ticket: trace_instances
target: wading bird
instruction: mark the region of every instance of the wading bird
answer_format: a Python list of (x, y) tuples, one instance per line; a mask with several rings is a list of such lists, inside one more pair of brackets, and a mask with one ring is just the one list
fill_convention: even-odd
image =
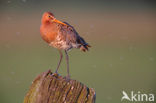
[(88, 47), (90, 47), (90, 45), (89, 44), (85, 42), (85, 40), (81, 37), (79, 35), (74, 28), (74, 27), (65, 22), (60, 22), (62, 21), (57, 20), (53, 14), (54, 13), (49, 12), (45, 12), (42, 17), (41, 22), (40, 30), (41, 36), (43, 39), (45, 41), (51, 46), (58, 49), (60, 55), (60, 59), (57, 66), (56, 71), (57, 74), (62, 60), (63, 55), (62, 52), (63, 49), (65, 51), (67, 67), (67, 78), (70, 78), (69, 69), (69, 62), (68, 53), (67, 53), (70, 49), (74, 48), (78, 48), (83, 51), (88, 51)]

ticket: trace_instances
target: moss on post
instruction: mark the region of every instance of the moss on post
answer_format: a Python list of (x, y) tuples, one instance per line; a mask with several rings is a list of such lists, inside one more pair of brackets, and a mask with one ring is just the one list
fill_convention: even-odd
[(48, 71), (43, 73), (38, 76), (37, 77), (33, 82), (29, 90), (24, 99), (24, 103), (95, 103), (95, 91), (91, 88), (86, 87), (85, 85), (75, 80), (67, 80), (67, 79), (62, 77), (57, 74), (53, 74), (50, 70)]

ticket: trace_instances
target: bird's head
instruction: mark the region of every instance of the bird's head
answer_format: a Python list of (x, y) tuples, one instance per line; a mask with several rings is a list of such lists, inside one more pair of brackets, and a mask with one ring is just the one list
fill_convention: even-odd
[(66, 24), (56, 19), (54, 15), (52, 14), (54, 13), (49, 12), (45, 12), (42, 17), (42, 23), (52, 23), (53, 22), (58, 23), (63, 25), (67, 25)]

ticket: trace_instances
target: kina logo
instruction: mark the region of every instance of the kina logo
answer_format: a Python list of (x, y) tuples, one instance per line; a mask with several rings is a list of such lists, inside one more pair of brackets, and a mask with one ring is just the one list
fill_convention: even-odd
[(134, 91), (131, 91), (129, 94), (124, 91), (122, 91), (122, 95), (123, 95), (121, 99), (121, 101), (128, 100), (129, 101), (133, 101), (131, 102), (136, 101), (148, 101), (153, 102), (154, 100), (154, 94), (151, 93), (149, 94), (142, 93), (139, 91), (135, 93)]

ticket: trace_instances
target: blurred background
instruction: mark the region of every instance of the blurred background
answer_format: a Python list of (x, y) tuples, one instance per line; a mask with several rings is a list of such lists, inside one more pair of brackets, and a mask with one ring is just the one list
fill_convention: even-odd
[[(41, 16), (45, 11), (49, 11), (53, 12), (57, 19), (61, 21), (65, 21), (74, 26), (80, 35), (86, 39), (86, 40), (92, 47), (89, 52), (85, 53), (75, 49), (69, 52), (70, 60), (70, 71), (72, 78), (77, 80), (96, 90), (96, 103), (120, 103), (123, 90), (130, 94), (132, 90), (137, 93), (139, 91), (142, 93), (151, 93), (156, 94), (156, 21), (156, 2), (149, 0), (112, 0), (108, 1), (104, 0), (64, 0), (0, 0), (0, 103), (22, 103), (27, 92), (34, 78), (39, 74), (50, 69), (54, 72), (59, 58), (57, 50), (49, 46), (41, 39), (39, 30), (40, 26)], [(64, 76), (66, 75), (66, 64), (64, 59), (60, 68), (59, 73)]]

